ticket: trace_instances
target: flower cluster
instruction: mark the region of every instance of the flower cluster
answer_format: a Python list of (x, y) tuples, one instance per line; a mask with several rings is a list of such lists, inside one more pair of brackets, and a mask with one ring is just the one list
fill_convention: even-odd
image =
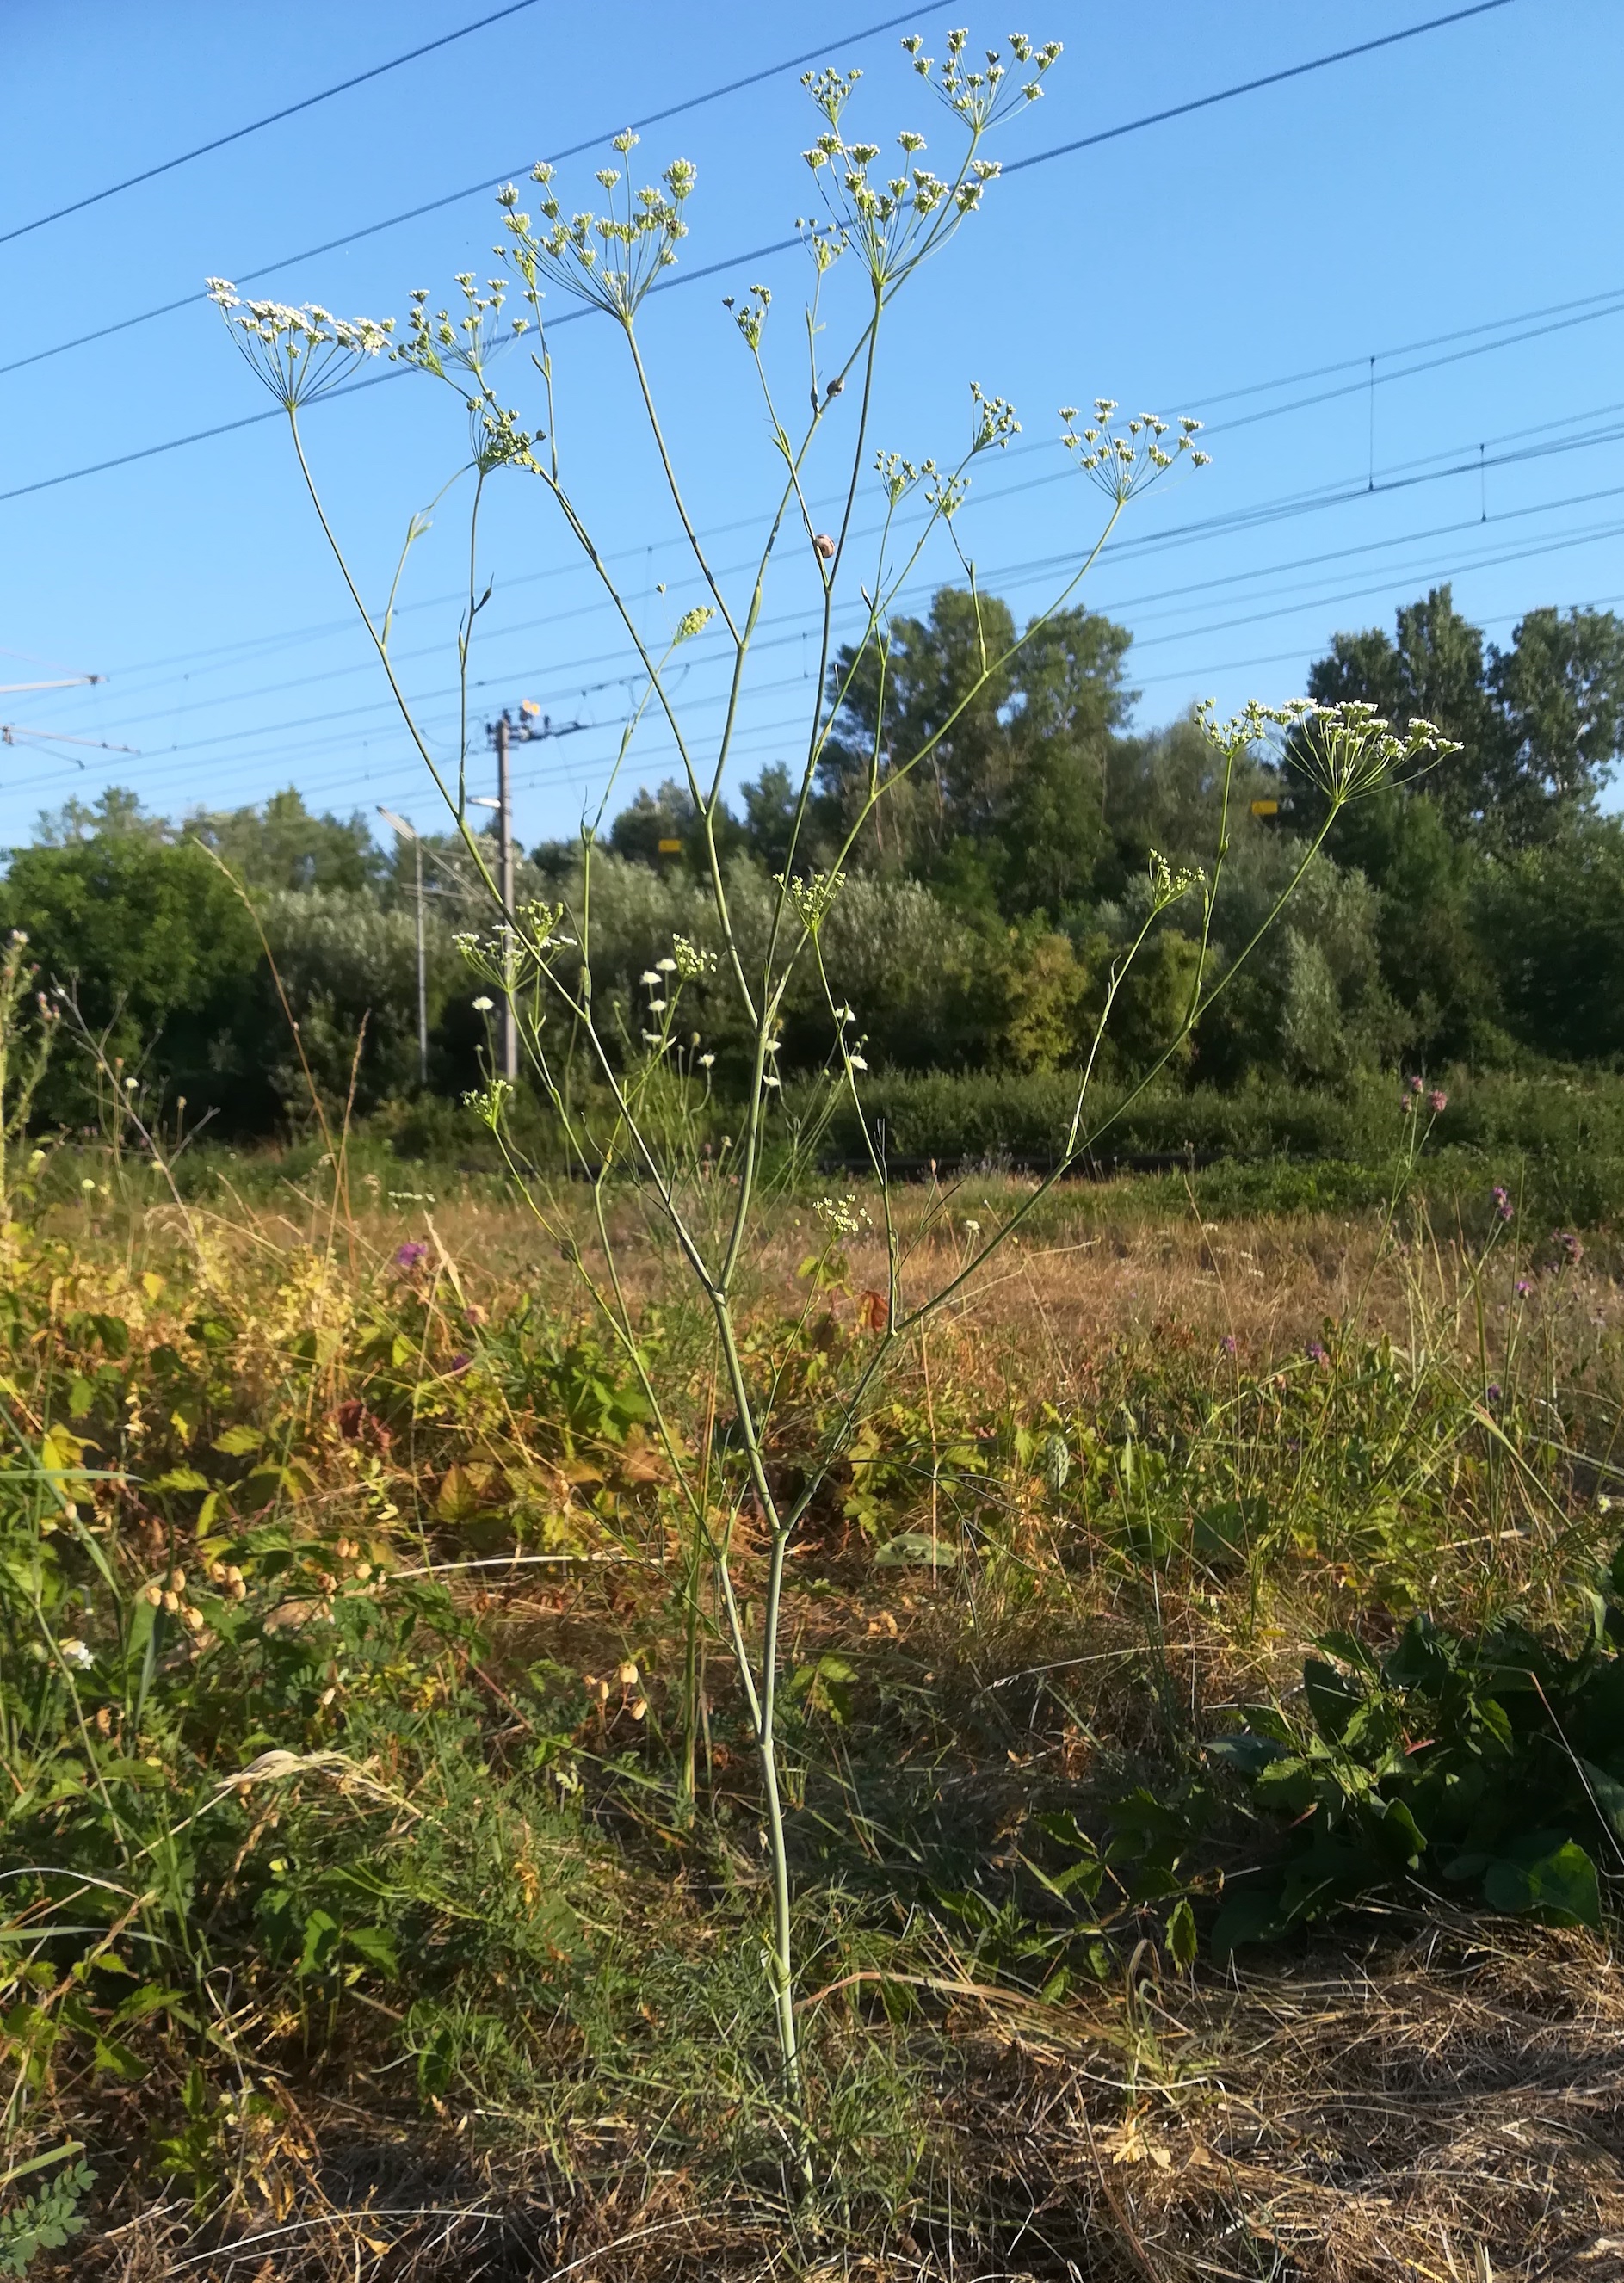
[(214, 277), (207, 280), (207, 297), (220, 308), (246, 361), (289, 412), (336, 389), (367, 359), (377, 355), (387, 346), (394, 320), (340, 319), (316, 303), (296, 308), (268, 300), (242, 302), (230, 281)]
[(528, 320), (521, 316), (506, 327), (501, 321), (508, 287), (504, 278), (491, 278), (481, 290), (472, 272), (463, 272), (455, 278), (465, 301), (462, 314), (454, 319), (449, 308), (429, 313), (427, 288), (414, 289), (408, 320), (408, 338), (391, 353), (396, 361), (418, 365), (444, 378), (449, 367), (459, 368), (482, 379), (485, 365), (495, 354), (528, 329)]
[(902, 500), (923, 479), (935, 476), (937, 469), (934, 458), (927, 458), (917, 465), (898, 453), (877, 450), (874, 465), (892, 510), (896, 509)]
[(987, 397), (978, 384), (972, 381), (970, 385), (975, 412), (975, 425), (971, 448), (972, 455), (994, 448), (1005, 448), (1012, 438), (1021, 432), (1021, 424), (1010, 402), (1000, 396)]
[(1352, 700), (1300, 709), (1293, 744), (1293, 760), (1335, 808), (1364, 796), (1427, 755), (1439, 760), (1462, 749), (1424, 718), (1412, 718), (1401, 735), (1368, 702)]
[(1292, 700), (1277, 706), (1250, 700), (1239, 713), (1224, 722), (1216, 721), (1214, 700), (1199, 700), (1194, 710), (1197, 721), (1209, 741), (1230, 764), (1269, 741), (1274, 732), (1291, 732), (1313, 709), (1310, 700)]
[(465, 1094), (464, 1103), (494, 1133), (499, 1133), (504, 1124), (508, 1103), (514, 1090), (511, 1083), (504, 1079), (493, 1078), (483, 1087)]
[(1178, 421), (1179, 432), (1171, 451), (1160, 440), (1170, 432), (1168, 424), (1155, 414), (1145, 413), (1129, 420), (1122, 429), (1113, 425), (1115, 400), (1096, 398), (1092, 417), (1079, 430), (1076, 407), (1062, 407), (1059, 415), (1066, 427), (1061, 440), (1084, 474), (1120, 507), (1172, 467), (1181, 455), (1188, 454), (1193, 467), (1209, 464), (1211, 456), (1195, 447), (1194, 440), (1203, 424), (1187, 416)]
[(679, 933), (673, 936), (674, 965), (680, 980), (686, 982), (697, 981), (716, 970), (717, 953), (695, 945), (690, 939)]
[[(596, 177), (605, 195), (607, 212), (578, 211), (566, 219), (554, 189), (555, 168), (541, 161), (531, 171), (540, 192), (540, 226), (519, 206), (519, 191), (511, 183), (497, 193), (511, 244), (500, 251), (519, 274), (534, 300), (544, 278), (574, 297), (628, 323), (664, 270), (676, 262), (675, 246), (688, 233), (683, 210), (696, 183), (696, 169), (689, 160), (677, 158), (665, 170), (660, 185), (632, 191), (630, 175), (611, 165), (599, 169)], [(629, 129), (613, 139), (613, 150), (625, 160), (640, 139)]]
[(860, 248), (877, 288), (885, 292), (938, 247), (965, 216), (979, 207), (985, 188), (1000, 172), (997, 162), (980, 156), (979, 144), (988, 129), (1041, 92), (1039, 82), (1061, 51), (1057, 43), (1038, 50), (1023, 35), (1011, 37), (1011, 55), (1032, 77), (1018, 85), (999, 51), (987, 51), (985, 68), (970, 69), (965, 55), (967, 35), (961, 29), (949, 34), (948, 58), (939, 72), (917, 35), (902, 42), (916, 71), (969, 133), (968, 151), (950, 182), (921, 161), (926, 138), (916, 130), (903, 130), (896, 138), (900, 156), (883, 167), (879, 144), (847, 139), (841, 119), (861, 74), (829, 69), (804, 74), (802, 82), (826, 123), (803, 154), (830, 217), (826, 227), (806, 223), (820, 274), (844, 245)]
[(919, 35), (910, 35), (902, 42), (917, 74), (931, 86), (949, 109), (980, 133), (1014, 110), (1042, 97), (1042, 79), (1063, 51), (1061, 43), (1054, 41), (1037, 48), (1024, 33), (1008, 35), (1011, 61), (1033, 76), (1023, 81), (1012, 80), (1010, 66), (997, 50), (986, 49), (984, 68), (971, 67), (965, 56), (969, 33), (960, 27), (948, 34), (948, 55), (938, 74), (933, 59), (922, 54), (923, 41)]
[(1206, 884), (1206, 875), (1203, 868), (1175, 868), (1159, 853), (1151, 851), (1148, 868), (1152, 908), (1159, 912)]
[(793, 876), (775, 875), (776, 883), (786, 892), (808, 935), (816, 937), (839, 891), (840, 881), (839, 873), (816, 873), (805, 878)]
[(759, 351), (772, 297), (769, 287), (759, 284), (749, 286), (747, 300), (743, 308), (737, 308), (733, 295), (723, 296), (723, 306), (733, 313), (735, 322), (748, 347), (754, 353)]
[(855, 1194), (839, 1198), (826, 1196), (816, 1201), (813, 1211), (835, 1238), (849, 1237), (857, 1235), (871, 1220), (866, 1210), (858, 1206)]

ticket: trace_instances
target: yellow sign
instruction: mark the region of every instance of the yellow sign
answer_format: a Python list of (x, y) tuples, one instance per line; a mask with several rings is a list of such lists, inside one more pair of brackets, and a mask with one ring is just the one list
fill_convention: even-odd
[(683, 844), (680, 838), (661, 838), (658, 844), (659, 853), (662, 854), (674, 854), (682, 853)]
[(1258, 799), (1250, 804), (1251, 814), (1261, 818), (1277, 816), (1281, 805), (1277, 799)]

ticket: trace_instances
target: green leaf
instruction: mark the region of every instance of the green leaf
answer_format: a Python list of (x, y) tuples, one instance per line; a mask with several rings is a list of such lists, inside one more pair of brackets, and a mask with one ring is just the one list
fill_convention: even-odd
[(1069, 1810), (1037, 1814), (1032, 1819), (1036, 1827), (1059, 1843), (1092, 1856), (1097, 1852), (1094, 1842), (1080, 1827), (1073, 1812)]
[(1167, 1928), (1167, 1949), (1175, 1964), (1183, 1970), (1188, 1971), (1194, 1964), (1198, 1952), (1198, 1939), (1193, 1912), (1187, 1898), (1180, 1898), (1168, 1916)]
[(207, 1479), (194, 1468), (183, 1465), (166, 1471), (151, 1484), (150, 1488), (156, 1492), (207, 1492), (210, 1487)]
[(1362, 1691), (1335, 1668), (1312, 1657), (1304, 1663), (1303, 1689), (1316, 1726), (1330, 1742), (1341, 1742), (1355, 1715), (1365, 1703)]
[(1611, 1829), (1615, 1839), (1624, 1845), (1624, 1784), (1592, 1762), (1581, 1757), (1578, 1764), (1585, 1782), (1597, 1808)]
[(1277, 1895), (1269, 1889), (1253, 1887), (1229, 1890), (1212, 1931), (1211, 1944), (1214, 1958), (1222, 1964), (1241, 1945), (1271, 1940), (1284, 1931), (1286, 1921)]
[(257, 1451), (264, 1439), (262, 1431), (244, 1423), (229, 1426), (215, 1440), (212, 1446), (217, 1453), (228, 1456), (244, 1456)]
[(1209, 1739), (1205, 1748), (1207, 1757), (1232, 1767), (1247, 1779), (1255, 1780), (1267, 1766), (1287, 1756), (1286, 1747), (1274, 1737), (1258, 1734), (1248, 1730)]
[(1598, 1876), (1592, 1858), (1575, 1841), (1567, 1840), (1530, 1861), (1502, 1859), (1490, 1865), (1483, 1882), (1484, 1897), (1491, 1908), (1511, 1914), (1534, 1914), (1550, 1923), (1601, 1928), (1601, 1903)]
[(400, 1967), (393, 1936), (386, 1929), (374, 1924), (345, 1929), (345, 1944), (368, 1965), (389, 1979), (399, 1979)]
[(799, 1667), (791, 1678), (788, 1689), (792, 1696), (802, 1701), (809, 1711), (824, 1713), (838, 1725), (844, 1725), (851, 1714), (851, 1688), (857, 1675), (842, 1659), (826, 1655)]
[(312, 1913), (304, 1926), (302, 1946), (298, 1972), (301, 1977), (325, 1970), (331, 1964), (339, 1945), (340, 1932), (338, 1923), (330, 1914), (318, 1908)]
[(103, 2036), (96, 2038), (94, 2045), (94, 2066), (98, 2070), (109, 2072), (127, 2083), (139, 2082), (146, 2074), (146, 2067), (127, 2045), (117, 2039)]
[(923, 1566), (935, 1568), (956, 1567), (960, 1559), (958, 1547), (949, 1541), (918, 1531), (899, 1533), (876, 1549), (871, 1558), (877, 1567)]

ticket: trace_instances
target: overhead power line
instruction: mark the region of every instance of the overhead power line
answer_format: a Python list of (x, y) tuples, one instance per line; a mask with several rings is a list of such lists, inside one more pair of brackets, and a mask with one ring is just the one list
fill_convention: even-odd
[[(1349, 59), (1367, 52), (1511, 4), (1511, 0), (1474, 0), (1476, 4), (1361, 44), (1342, 50), (1269, 75), (1219, 90), (1168, 111), (1152, 113), (1091, 136), (1076, 140), (1035, 153), (1003, 169), (1007, 174), (1050, 162), (1097, 142), (1111, 140), (1163, 122), (1168, 119)], [(42, 479), (0, 492), (0, 503), (113, 470), (238, 431), (279, 417), (279, 408), (274, 408), (203, 429)], [(735, 267), (760, 261), (776, 254), (800, 249), (803, 241), (798, 233), (660, 281), (655, 290), (669, 290)], [(322, 401), (332, 402), (402, 376), (403, 368), (394, 367), (334, 391)], [(565, 313), (549, 322), (555, 327), (591, 314), (586, 308)], [(356, 232), (349, 238), (334, 240), (312, 253), (329, 250), (369, 232)], [(777, 65), (752, 76), (759, 80), (787, 66)], [(752, 82), (740, 81), (722, 93)], [(489, 189), (489, 183), (472, 186), (476, 189)], [(871, 27), (875, 32), (887, 27), (882, 25)], [(910, 19), (900, 16), (893, 23)], [(822, 45), (815, 53), (827, 52)]]
[[(239, 662), (341, 633), (354, 623), (347, 614), (294, 627), (137, 662), (120, 668), (121, 682), (127, 684), (129, 677), (170, 667), (184, 669), (178, 678), (190, 681), (193, 671), (223, 670), (223, 664)], [(1565, 313), (1604, 300), (1609, 306), (1593, 310), (1596, 316), (1624, 315), (1624, 287), (1607, 293), (1528, 310), (1379, 350), (1376, 355), (1385, 364), (1414, 353), (1550, 316), (1558, 323), (1480, 344), (1481, 355), (1565, 328)], [(1176, 400), (1210, 405), (1266, 393), (1343, 370), (1366, 370), (1368, 354), (1357, 357), (1243, 385), (1215, 395), (1207, 392), (1183, 392)], [(502, 580), (504, 592), (575, 574), (578, 565), (573, 561), (543, 570), (519, 573)], [(400, 604), (397, 618), (465, 599), (460, 588), (451, 592), (418, 597)], [(755, 526), (756, 518), (746, 516), (706, 526), (701, 535), (707, 542)], [(1028, 438), (1011, 446), (1003, 456), (1007, 461), (1053, 448), (1052, 439)], [(1558, 426), (1615, 413), (1624, 407), (1610, 405), (1570, 417)], [(1378, 374), (1378, 383), (1403, 378), (1429, 367), (1406, 365)], [(675, 532), (652, 543), (656, 549), (687, 546), (682, 534)], [(1247, 423), (1233, 420), (1208, 429), (1209, 434)], [(1002, 487), (989, 496), (1000, 498), (1022, 487)], [(1284, 404), (1272, 409), (1282, 414), (1300, 407)]]
[(318, 105), (535, 5), (535, 0), (511, 0), (509, 4), (486, 16), (266, 115), (1, 233), (0, 246), (26, 237), (70, 215), (157, 178)]
[[(668, 105), (629, 123), (639, 133), (818, 59), (834, 46), (853, 48), (913, 19), (918, 11), (914, 8), (867, 27)], [(487, 194), (529, 168), (527, 159), (496, 175), (292, 254), (236, 274), (235, 282), (244, 285), (449, 207), (475, 195)], [(0, 365), (0, 377), (192, 307), (207, 299), (200, 290)], [(627, 122), (621, 122), (554, 152), (555, 164), (600, 148)]]
[(1403, 28), (1156, 112), (1128, 122), (1080, 137), (1049, 151), (1005, 164), (1002, 172), (1009, 175), (1051, 159), (1096, 146), (1139, 129), (1175, 120), (1238, 97), (1271, 87), (1511, 4), (1510, 0), (1475, 0), (1475, 4)]
[[(222, 747), (262, 738), (271, 741), (264, 754), (246, 754), (240, 766), (252, 767), (274, 756), (287, 734), (316, 727), (373, 721), (383, 729), (392, 723), (395, 711), (393, 700), (383, 697), (340, 710), (329, 706), (308, 715), (206, 736), (149, 752), (147, 783), (188, 776), (197, 767), (208, 767), (212, 779), (220, 774)], [(1623, 525), (1581, 528), (1547, 541), (1524, 541), (1509, 549), (1448, 565), (1432, 564), (1409, 572), (1408, 578), (1433, 580), (1506, 561), (1516, 561), (1619, 535)], [(624, 672), (583, 684), (576, 678), (552, 680), (557, 670), (498, 666), (494, 659), (469, 684), (471, 693), (504, 686), (521, 670), (543, 691), (542, 703), (559, 704), (626, 686), (628, 676)], [(1370, 552), (1373, 542), (1363, 542), (1228, 578), (1188, 583), (1141, 597), (1106, 601), (1098, 607), (1107, 611), (1132, 610), (1139, 604), (1195, 595), (1250, 577), (1262, 578), (1285, 570), (1323, 566)], [(1069, 555), (1029, 557), (986, 569), (987, 580), (1007, 590), (1063, 570), (1074, 558)], [(801, 616), (792, 614), (788, 619), (767, 621), (754, 646), (758, 656), (789, 648), (800, 639)], [(1511, 512), (1496, 522), (1515, 522), (1530, 514), (1620, 496), (1624, 487), (1612, 484)], [(1474, 518), (1400, 536), (1389, 544), (1411, 546), (1480, 528)], [(1206, 535), (1208, 526), (1195, 524), (1171, 534), (1152, 534), (1121, 543), (1126, 552)], [(1247, 618), (1222, 623), (1238, 625), (1333, 604), (1339, 597), (1322, 595), (1294, 602), (1285, 610), (1251, 611)], [(436, 707), (455, 706), (456, 691), (449, 687), (423, 696), (421, 719)], [(1385, 591), (1394, 583), (1393, 575), (1344, 594), (1339, 599)], [(921, 573), (904, 591), (924, 595), (934, 582), (933, 573)], [(620, 653), (607, 652), (578, 659), (576, 667), (609, 664)], [(1139, 648), (1149, 648), (1184, 635), (1156, 633), (1140, 638)], [(1367, 496), (1362, 483), (1338, 495), (1334, 503), (1347, 503)], [(207, 761), (175, 763), (173, 757), (191, 752), (208, 755)], [(686, 707), (716, 703), (714, 693), (683, 700)], [(1185, 629), (1190, 638), (1219, 631), (1214, 625)], [(696, 667), (724, 663), (719, 656), (694, 660)], [(1276, 503), (1277, 509), (1300, 509), (1301, 499)], [(307, 686), (303, 682), (288, 685), (290, 690)], [(1151, 682), (1168, 678), (1159, 674), (1148, 677)], [(342, 737), (353, 734), (347, 728), (337, 732)]]

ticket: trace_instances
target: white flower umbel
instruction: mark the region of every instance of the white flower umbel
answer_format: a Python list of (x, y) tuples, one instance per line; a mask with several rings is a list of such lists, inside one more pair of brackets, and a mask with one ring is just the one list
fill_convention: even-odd
[(388, 345), (394, 320), (340, 319), (316, 303), (296, 308), (268, 300), (242, 301), (229, 281), (215, 277), (207, 280), (208, 297), (225, 316), (234, 340), (249, 365), (279, 402), (290, 411), (332, 393)]

